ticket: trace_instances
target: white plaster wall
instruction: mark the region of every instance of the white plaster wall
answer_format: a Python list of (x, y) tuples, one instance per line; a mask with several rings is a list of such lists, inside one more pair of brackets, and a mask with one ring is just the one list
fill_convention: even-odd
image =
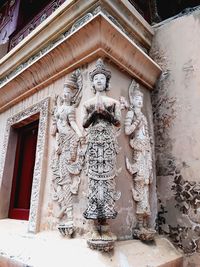
[[(198, 203), (198, 194), (200, 194), (200, 107), (200, 59), (199, 55), (200, 39), (200, 12), (196, 11), (191, 14), (164, 22), (159, 26), (155, 28), (156, 33), (153, 42), (151, 51), (151, 55), (156, 62), (163, 68), (163, 73), (153, 96), (153, 105), (155, 129), (158, 184), (158, 192), (160, 200), (160, 212), (159, 225), (161, 232), (168, 235), (180, 247), (182, 247), (185, 253), (193, 253), (199, 251), (199, 235), (198, 226), (200, 222), (200, 210), (194, 203)], [(176, 183), (176, 179), (181, 179)], [(192, 194), (187, 196), (187, 192)]]

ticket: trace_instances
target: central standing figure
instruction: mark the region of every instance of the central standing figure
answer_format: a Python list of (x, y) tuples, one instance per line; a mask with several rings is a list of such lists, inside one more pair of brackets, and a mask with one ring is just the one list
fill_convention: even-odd
[(83, 104), (84, 114), (83, 123), (83, 127), (88, 128), (88, 135), (86, 157), (86, 161), (88, 181), (88, 206), (84, 213), (84, 217), (87, 219), (91, 219), (96, 220), (96, 229), (88, 243), (90, 247), (102, 250), (110, 250), (113, 246), (113, 234), (109, 230), (107, 222), (106, 224), (106, 219), (114, 219), (117, 215), (114, 206), (115, 202), (119, 197), (120, 193), (115, 191), (116, 161), (116, 156), (118, 148), (115, 131), (113, 126), (118, 127), (120, 126), (120, 119), (121, 115), (119, 102), (116, 100), (107, 96), (105, 92), (109, 90), (109, 83), (111, 76), (111, 72), (105, 69), (102, 59), (98, 59), (96, 63), (96, 67), (90, 74), (90, 78), (92, 82), (94, 92), (96, 95), (91, 99), (87, 101)]

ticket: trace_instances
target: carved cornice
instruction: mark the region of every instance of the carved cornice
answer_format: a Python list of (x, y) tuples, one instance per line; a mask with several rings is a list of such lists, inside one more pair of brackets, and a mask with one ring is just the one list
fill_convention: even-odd
[[(23, 62), (17, 68), (10, 72), (3, 78), (0, 81), (1, 86), (0, 91), (0, 112), (1, 112), (47, 85), (75, 68), (100, 56), (108, 58), (137, 79), (149, 88), (153, 87), (161, 71), (159, 67), (138, 45), (139, 40), (128, 34), (127, 29), (122, 26), (115, 18), (102, 8), (98, 6), (73, 23), (69, 29), (58, 36), (57, 39), (49, 43), (31, 57)], [(126, 50), (126, 54), (121, 52)], [(17, 58), (15, 56), (13, 60)]]
[(64, 3), (52, 14), (36, 28), (13, 49), (0, 60), (0, 70), (1, 68), (0, 79), (8, 72), (19, 66), (22, 62), (26, 60), (35, 54), (43, 48), (50, 42), (54, 41), (58, 38), (60, 34), (64, 32), (71, 27), (75, 22), (95, 8), (99, 6), (103, 9), (108, 11), (115, 19), (119, 20), (120, 24), (125, 28), (126, 28), (128, 33), (138, 39), (142, 46), (148, 49), (150, 48), (153, 35), (153, 29), (129, 2), (128, 0), (68, 0)]

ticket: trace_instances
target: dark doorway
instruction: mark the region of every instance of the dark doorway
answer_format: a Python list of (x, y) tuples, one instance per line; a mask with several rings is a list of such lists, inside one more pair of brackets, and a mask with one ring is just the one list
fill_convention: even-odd
[(162, 20), (164, 20), (171, 17), (176, 15), (181, 12), (184, 12), (184, 9), (186, 13), (187, 13), (187, 9), (186, 11), (185, 9), (189, 8), (189, 9), (197, 6), (200, 5), (200, 0), (167, 0), (169, 1), (163, 0), (157, 0), (157, 5), (159, 16), (160, 16)]
[(36, 147), (37, 143), (38, 127), (39, 121), (35, 121), (27, 125), (16, 129), (17, 133), (17, 147), (16, 151), (14, 168), (12, 186), (10, 203), (9, 212), (9, 218), (15, 219), (28, 220), (29, 216), (30, 204), (32, 185), (35, 160)]

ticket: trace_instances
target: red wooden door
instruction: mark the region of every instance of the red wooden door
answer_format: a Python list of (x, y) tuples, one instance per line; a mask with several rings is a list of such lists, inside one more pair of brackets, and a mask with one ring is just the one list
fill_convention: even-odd
[(35, 156), (37, 140), (38, 128), (38, 121), (32, 123), (21, 128), (17, 129), (18, 137), (14, 169), (12, 186), (10, 203), (9, 214), (9, 218), (25, 220), (28, 220), (29, 216), (31, 193), (33, 177), (34, 166), (35, 162)]

